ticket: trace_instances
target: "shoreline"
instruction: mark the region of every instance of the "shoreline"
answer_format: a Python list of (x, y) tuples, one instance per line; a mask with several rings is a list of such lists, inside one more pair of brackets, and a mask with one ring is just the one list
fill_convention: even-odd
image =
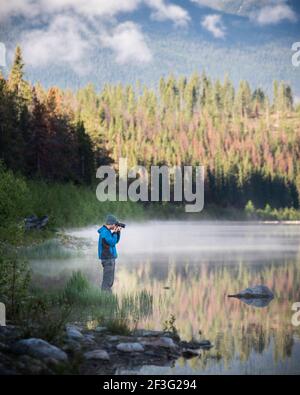
[(184, 341), (176, 334), (171, 332), (140, 329), (133, 330), (129, 335), (120, 335), (109, 332), (106, 327), (97, 327), (93, 329), (87, 329), (78, 324), (67, 324), (61, 338), (50, 343), (40, 338), (30, 338), (22, 337), (20, 328), (12, 325), (5, 327), (0, 327), (0, 375), (17, 374), (51, 375), (55, 374), (88, 375), (117, 374), (122, 369), (132, 371), (147, 365), (164, 366), (174, 366), (175, 362), (180, 358), (188, 359), (200, 357), (202, 352), (213, 347), (209, 340), (189, 341)]

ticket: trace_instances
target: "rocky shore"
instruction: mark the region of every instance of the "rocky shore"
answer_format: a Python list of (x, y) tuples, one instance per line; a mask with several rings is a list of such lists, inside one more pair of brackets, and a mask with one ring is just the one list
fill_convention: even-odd
[(168, 332), (144, 330), (136, 330), (127, 336), (110, 334), (105, 327), (98, 327), (90, 331), (78, 324), (66, 325), (63, 336), (58, 341), (50, 343), (42, 339), (32, 338), (24, 338), (19, 327), (10, 325), (0, 328), (0, 374), (26, 374), (37, 375), (44, 374), (48, 375), (59, 374), (94, 374), (98, 375), (105, 374), (114, 374), (123, 369), (129, 371), (146, 365), (167, 366), (172, 366), (179, 357), (190, 358), (199, 356), (203, 349), (208, 349), (212, 347), (211, 343), (207, 340), (186, 342), (182, 340), (175, 334)]

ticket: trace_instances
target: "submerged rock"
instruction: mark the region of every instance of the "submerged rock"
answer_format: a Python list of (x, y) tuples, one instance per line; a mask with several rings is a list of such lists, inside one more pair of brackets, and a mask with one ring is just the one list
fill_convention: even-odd
[(67, 362), (68, 358), (66, 353), (57, 347), (51, 344), (44, 340), (35, 338), (26, 339), (20, 340), (14, 345), (13, 349), (16, 353), (29, 355), (35, 358), (42, 359), (48, 359), (50, 358), (57, 361), (62, 362)]
[(242, 299), (246, 299), (257, 298), (255, 299), (262, 298), (271, 299), (275, 297), (271, 290), (267, 287), (263, 285), (258, 285), (256, 286), (247, 288), (237, 294), (232, 295), (228, 295), (228, 297), (233, 297)]

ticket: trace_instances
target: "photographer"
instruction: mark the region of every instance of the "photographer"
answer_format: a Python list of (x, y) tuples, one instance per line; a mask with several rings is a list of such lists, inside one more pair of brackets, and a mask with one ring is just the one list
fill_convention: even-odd
[(125, 227), (125, 224), (119, 223), (116, 217), (110, 214), (106, 218), (105, 224), (98, 230), (99, 235), (98, 250), (98, 256), (101, 261), (103, 268), (103, 277), (101, 289), (110, 292), (114, 282), (115, 264), (115, 260), (117, 256), (116, 244), (119, 242), (121, 229)]

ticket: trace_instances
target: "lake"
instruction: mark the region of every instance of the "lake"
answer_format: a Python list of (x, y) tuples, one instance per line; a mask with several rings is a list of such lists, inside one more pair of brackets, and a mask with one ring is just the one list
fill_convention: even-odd
[[(209, 339), (215, 346), (209, 350), (202, 351), (199, 357), (188, 360), (180, 359), (171, 367), (144, 366), (134, 372), (121, 370), (117, 373), (158, 374), (300, 374), (300, 327), (292, 326), (293, 304), (300, 301), (300, 225), (292, 225), (218, 222), (154, 222), (128, 224), (121, 237), (114, 290), (119, 295), (131, 292), (146, 290), (153, 295), (153, 312), (139, 320), (139, 328), (162, 329), (164, 322), (173, 315), (176, 319), (175, 324), (182, 338), (189, 340), (193, 337)], [(81, 270), (96, 284), (100, 285), (102, 272), (97, 256), (97, 225), (88, 228), (68, 231), (71, 235), (83, 238), (91, 243), (92, 247), (84, 249), (82, 256), (68, 259), (32, 261), (35, 279), (46, 286), (55, 286), (64, 282), (74, 270)], [(264, 284), (274, 292), (275, 297), (266, 307), (255, 307), (227, 296), (250, 286)]]

